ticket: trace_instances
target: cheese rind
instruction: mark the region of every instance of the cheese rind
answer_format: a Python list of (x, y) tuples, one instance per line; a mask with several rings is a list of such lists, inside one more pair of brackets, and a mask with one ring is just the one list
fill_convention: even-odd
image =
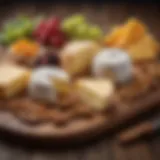
[(114, 92), (114, 86), (112, 82), (112, 81), (105, 79), (81, 79), (76, 82), (76, 87), (78, 94), (83, 102), (87, 104), (91, 107), (96, 110), (102, 110), (108, 107), (109, 104), (111, 100), (111, 98)]
[(122, 83), (127, 81), (131, 79), (132, 75), (132, 65), (131, 60), (128, 54), (124, 51), (120, 49), (112, 48), (108, 48), (101, 51), (94, 57), (92, 66), (92, 70), (93, 74), (97, 77), (103, 77), (112, 78), (114, 81)]
[(69, 89), (69, 78), (68, 74), (61, 69), (56, 67), (52, 67), (46, 66), (44, 67), (42, 67), (35, 69), (31, 77), (28, 90), (31, 97), (36, 99), (48, 102), (55, 102), (57, 98), (57, 94), (60, 93), (66, 93)]

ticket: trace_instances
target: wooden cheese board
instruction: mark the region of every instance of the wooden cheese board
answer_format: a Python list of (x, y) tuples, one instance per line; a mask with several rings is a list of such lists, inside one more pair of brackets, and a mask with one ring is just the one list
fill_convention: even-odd
[(73, 92), (69, 97), (64, 99), (60, 99), (54, 106), (46, 106), (38, 102), (32, 100), (26, 96), (25, 92), (20, 94), (20, 95), (8, 100), (0, 100), (0, 128), (15, 134), (22, 136), (35, 138), (42, 139), (51, 139), (59, 142), (70, 141), (75, 141), (79, 139), (85, 140), (107, 131), (127, 122), (128, 120), (133, 118), (158, 106), (157, 104), (160, 102), (160, 75), (159, 71), (160, 67), (159, 62), (153, 62), (145, 64), (137, 64), (135, 68), (135, 78), (133, 82), (129, 82), (128, 85), (122, 86), (117, 87), (117, 95), (114, 95), (112, 105), (105, 110), (97, 112), (90, 110), (88, 106), (80, 102)]

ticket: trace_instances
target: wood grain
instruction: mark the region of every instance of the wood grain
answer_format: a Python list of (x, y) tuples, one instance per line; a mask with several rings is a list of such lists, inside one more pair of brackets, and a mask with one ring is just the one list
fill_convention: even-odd
[[(54, 148), (49, 150), (29, 149), (23, 148), (17, 145), (9, 144), (4, 141), (0, 141), (0, 160), (65, 160), (127, 160), (139, 160), (143, 159), (148, 160), (160, 160), (160, 136), (152, 138), (152, 140), (142, 141), (138, 141), (137, 143), (130, 146), (121, 146), (111, 137), (107, 137), (103, 140), (82, 146), (77, 147), (79, 148), (72, 147), (71, 149), (59, 150), (58, 151)], [(34, 16), (43, 12), (48, 15), (55, 14), (59, 15), (62, 17), (69, 15), (76, 12), (82, 12), (89, 17), (92, 22), (99, 23), (105, 31), (108, 31), (110, 27), (114, 25), (122, 22), (130, 16), (136, 16), (142, 20), (147, 24), (154, 35), (160, 40), (160, 33), (159, 29), (160, 23), (160, 11), (159, 13), (160, 6), (157, 4), (153, 5), (141, 4), (95, 4), (97, 5), (89, 4), (73, 4), (71, 5), (66, 3), (64, 4), (59, 3), (59, 4), (50, 2), (48, 3), (28, 3), (18, 4), (13, 2), (9, 3), (5, 6), (1, 5), (0, 15), (1, 19), (1, 23), (6, 19), (16, 15), (21, 12)]]

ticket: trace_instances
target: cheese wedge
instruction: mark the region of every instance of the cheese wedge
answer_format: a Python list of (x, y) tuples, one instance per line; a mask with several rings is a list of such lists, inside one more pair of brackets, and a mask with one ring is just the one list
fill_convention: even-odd
[(30, 75), (30, 71), (27, 69), (16, 65), (10, 64), (1, 64), (0, 67), (0, 97), (7, 98), (5, 97), (10, 97), (15, 95), (24, 89), (28, 84), (29, 79)]
[(114, 86), (112, 82), (112, 81), (104, 79), (81, 79), (76, 82), (76, 86), (78, 94), (83, 102), (87, 104), (94, 109), (99, 110), (105, 109), (109, 105), (111, 98), (114, 92)]
[(101, 48), (96, 42), (92, 41), (85, 40), (87, 41), (73, 41), (69, 43), (65, 46), (64, 47), (61, 52), (61, 64), (63, 68), (69, 75), (73, 76), (81, 74), (86, 73), (91, 64), (92, 59), (98, 52)]
[(148, 34), (146, 35), (136, 43), (130, 46), (126, 49), (133, 61), (149, 60), (154, 59), (156, 58), (159, 50), (159, 46), (158, 44), (150, 34)]

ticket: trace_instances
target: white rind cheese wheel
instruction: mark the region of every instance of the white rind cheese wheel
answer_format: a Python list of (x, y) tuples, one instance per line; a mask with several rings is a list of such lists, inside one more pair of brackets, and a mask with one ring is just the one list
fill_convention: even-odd
[(41, 67), (34, 70), (30, 80), (28, 90), (29, 94), (32, 98), (37, 99), (48, 102), (55, 102), (57, 98), (57, 94), (59, 91), (59, 89), (58, 91), (55, 82), (54, 84), (54, 79), (59, 80), (62, 82), (67, 83), (69, 83), (69, 77), (66, 72), (59, 68), (46, 66), (47, 67)]
[(105, 49), (100, 52), (99, 53), (93, 60), (92, 69), (94, 75), (98, 77), (102, 77), (109, 76), (107, 77), (111, 76), (116, 82), (122, 82), (122, 83), (127, 81), (131, 79), (132, 75), (132, 65), (131, 60), (128, 54), (124, 51), (120, 49), (112, 48), (108, 48), (110, 49)]

